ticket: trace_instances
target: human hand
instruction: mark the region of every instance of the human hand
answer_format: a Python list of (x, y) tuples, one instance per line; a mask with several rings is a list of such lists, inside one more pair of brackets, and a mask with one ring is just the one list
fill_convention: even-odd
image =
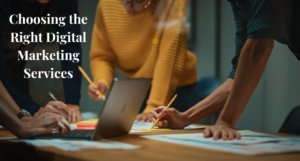
[(76, 122), (83, 121), (83, 117), (80, 112), (80, 107), (77, 105), (67, 104), (68, 108), (69, 108), (68, 113), (69, 113), (71, 117), (69, 117), (67, 118), (68, 122)]
[(69, 109), (67, 105), (60, 101), (49, 101), (47, 105), (45, 107), (41, 107), (38, 112), (35, 113), (34, 116), (40, 115), (41, 113), (50, 112), (61, 115), (66, 118), (70, 117), (66, 114), (64, 110), (68, 111)]
[(102, 99), (98, 91), (97, 92), (97, 88), (101, 93), (102, 94), (106, 91), (106, 87), (105, 84), (98, 82), (94, 82), (94, 86), (90, 85), (89, 85), (88, 89), (88, 93), (89, 97), (90, 97), (95, 101), (101, 101), (105, 100), (105, 96), (103, 95), (104, 98)]
[(160, 118), (160, 120), (156, 125), (159, 127), (165, 128), (180, 129), (181, 129), (188, 125), (186, 124), (187, 116), (183, 113), (180, 112), (173, 108), (165, 109), (165, 106), (160, 106), (160, 107), (150, 110), (149, 113), (150, 117), (152, 122), (154, 122), (158, 119), (156, 118)]
[(22, 138), (26, 138), (39, 135), (50, 134), (52, 133), (53, 128), (57, 128), (61, 133), (66, 130), (70, 131), (71, 129), (69, 124), (66, 119), (62, 116), (58, 114), (51, 112), (43, 110), (37, 115), (32, 116), (34, 117), (23, 117), (21, 120), (23, 124), (23, 128), (22, 128), (20, 133), (18, 137)]
[(213, 136), (213, 139), (216, 140), (222, 139), (225, 140), (234, 140), (234, 138), (239, 139), (241, 139), (241, 134), (235, 130), (229, 125), (225, 123), (218, 123), (217, 121), (216, 125), (212, 126), (209, 126), (205, 128), (204, 132), (204, 136), (205, 138), (209, 138), (209, 137)]
[(141, 113), (137, 115), (135, 122), (143, 122), (141, 123), (147, 122), (151, 122), (151, 120), (149, 116), (150, 116), (149, 113)]

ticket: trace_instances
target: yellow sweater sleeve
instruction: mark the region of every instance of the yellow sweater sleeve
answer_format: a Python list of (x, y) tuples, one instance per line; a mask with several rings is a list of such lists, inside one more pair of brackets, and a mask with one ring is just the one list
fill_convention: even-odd
[(116, 70), (115, 69), (116, 56), (112, 50), (109, 41), (105, 27), (103, 19), (103, 17), (101, 9), (101, 4), (100, 6), (101, 1), (100, 0), (97, 8), (94, 26), (93, 28), (92, 39), (90, 54), (90, 66), (92, 75), (95, 82), (100, 82), (105, 84), (106, 86), (106, 93), (110, 86), (113, 80), (114, 76)]
[(186, 59), (187, 53), (187, 44), (186, 27), (185, 29), (186, 21), (186, 0), (175, 0), (173, 5), (166, 19), (164, 26), (163, 33), (161, 36), (159, 45), (159, 53), (154, 72), (152, 86), (149, 98), (147, 102), (147, 106), (143, 113), (147, 113), (152, 109), (159, 106), (166, 105), (170, 100), (175, 91), (179, 81), (179, 78), (185, 66)]

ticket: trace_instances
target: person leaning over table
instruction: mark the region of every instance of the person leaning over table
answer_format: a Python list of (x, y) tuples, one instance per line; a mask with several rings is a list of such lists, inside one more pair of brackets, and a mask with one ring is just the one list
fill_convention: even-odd
[(28, 138), (34, 136), (46, 134), (51, 134), (53, 129), (53, 128), (57, 128), (61, 133), (65, 130), (71, 130), (68, 122), (61, 113), (63, 113), (62, 108), (61, 102), (53, 102), (60, 108), (54, 108), (49, 106), (49, 105), (42, 109), (37, 112), (32, 118), (28, 115), (21, 115), (17, 114), (20, 109), (19, 107), (9, 94), (3, 85), (1, 81), (0, 82), (0, 125), (1, 125), (10, 131), (15, 135), (20, 138)]
[[(182, 98), (175, 101), (173, 105), (180, 111), (185, 111), (186, 108), (194, 104), (198, 101), (196, 84), (197, 76), (195, 65), (197, 60), (195, 55), (187, 49), (186, 22), (186, 0), (100, 0), (97, 9), (94, 27), (92, 37), (92, 41), (90, 55), (90, 62), (91, 70), (95, 85), (101, 92), (105, 94), (111, 86), (117, 66), (126, 77), (133, 78), (153, 78), (150, 94), (146, 98), (140, 112), (135, 121), (150, 122), (148, 112), (155, 107), (162, 104), (166, 105), (176, 92)], [(91, 98), (97, 101), (101, 100), (96, 91), (92, 86), (88, 86), (88, 93)]]
[[(9, 23), (9, 17), (13, 14), (20, 14), (24, 17), (47, 17), (47, 15), (58, 17), (66, 17), (65, 21), (65, 26), (60, 27), (56, 24), (56, 31), (62, 34), (66, 34), (69, 32), (73, 33), (77, 35), (80, 34), (80, 25), (71, 25), (69, 22), (69, 15), (78, 14), (78, 8), (77, 0), (1, 0), (0, 13), (2, 17), (0, 23), (1, 43), (0, 50), (3, 51), (6, 68), (5, 72), (1, 77), (2, 82), (13, 98), (22, 109), (27, 111), (32, 114), (36, 113), (40, 108), (42, 106), (39, 105), (30, 98), (29, 89), (29, 84), (28, 79), (24, 78), (24, 69), (26, 62), (18, 60), (18, 51), (31, 53), (37, 43), (31, 43), (28, 45), (24, 45), (21, 43), (11, 43), (11, 33), (14, 32), (18, 33), (22, 32), (24, 35), (33, 32), (36, 34), (43, 32), (49, 25), (21, 24), (14, 25)], [(81, 55), (79, 55), (79, 63), (74, 63), (70, 61), (61, 61), (62, 70), (67, 71), (73, 71), (73, 79), (64, 79), (63, 81), (65, 98), (65, 102), (68, 106), (67, 110), (71, 117), (67, 117), (68, 121), (77, 122), (83, 120), (79, 106), (80, 95), (81, 75), (77, 68), (81, 63)], [(69, 43), (65, 45), (59, 45), (60, 50), (64, 50), (65, 53), (81, 53), (81, 47), (80, 43)]]
[(164, 109), (164, 107), (159, 107), (150, 111), (152, 122), (160, 117), (159, 127), (182, 128), (188, 125), (205, 118), (221, 110), (223, 110), (215, 125), (207, 127), (204, 131), (204, 136), (207, 137), (213, 136), (215, 140), (222, 138), (224, 140), (242, 137), (237, 131), (233, 129), (239, 117), (243, 111), (255, 89), (262, 75), (274, 45), (274, 40), (287, 45), (297, 58), (300, 61), (300, 1), (296, 0), (231, 0), (231, 5), (233, 10), (236, 26), (236, 56), (232, 59), (233, 68), (227, 80), (209, 96), (185, 112), (179, 112), (174, 109)]

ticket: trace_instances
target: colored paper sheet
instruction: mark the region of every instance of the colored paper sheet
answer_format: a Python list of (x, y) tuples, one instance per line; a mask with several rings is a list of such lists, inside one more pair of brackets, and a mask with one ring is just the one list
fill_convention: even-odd
[(171, 129), (161, 128), (142, 128), (142, 130), (151, 131), (171, 131)]
[[(97, 124), (97, 121), (99, 120), (90, 120), (86, 121), (83, 121), (79, 122), (76, 124), (70, 124), (72, 129), (95, 129)], [(141, 132), (153, 132), (148, 130), (143, 130), (143, 128), (151, 128), (153, 124), (152, 122), (148, 123), (135, 122), (133, 125), (131, 130), (130, 133)], [(202, 129), (206, 127), (204, 126), (200, 126), (190, 125), (182, 129), (175, 129), (178, 130), (185, 130)], [(158, 131), (160, 130), (155, 130)], [(176, 130), (171, 130), (174, 131)]]
[(78, 125), (96, 125), (98, 121), (99, 120), (89, 120), (87, 121), (82, 121), (75, 123)]

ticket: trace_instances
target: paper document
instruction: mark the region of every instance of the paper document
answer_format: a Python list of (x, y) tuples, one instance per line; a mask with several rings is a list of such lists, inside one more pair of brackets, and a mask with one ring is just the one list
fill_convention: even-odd
[(203, 148), (222, 151), (240, 154), (249, 155), (257, 155), (272, 154), (292, 152), (300, 152), (300, 137), (284, 137), (273, 135), (258, 133), (247, 130), (239, 132), (242, 134), (242, 140), (225, 141), (221, 140), (215, 141), (210, 138), (203, 138), (203, 133), (189, 134), (179, 134), (157, 135), (153, 135), (141, 136), (144, 138), (173, 143)]
[(288, 139), (280, 138), (273, 138), (255, 137), (249, 137), (245, 136), (241, 138), (243, 139), (225, 140), (225, 141), (221, 139), (217, 140), (213, 140), (213, 138), (212, 137), (208, 138), (204, 138), (203, 133), (199, 133), (195, 134), (178, 134), (170, 136), (166, 136), (167, 138), (177, 140), (188, 141), (203, 142), (207, 142), (223, 144), (254, 144), (268, 142), (281, 141), (285, 141)]
[[(141, 132), (152, 132), (148, 130), (143, 130), (143, 128), (152, 128), (153, 123), (152, 122), (148, 123), (135, 122), (133, 125), (132, 129), (131, 129), (130, 133)], [(186, 130), (198, 129), (202, 129), (206, 127), (204, 126), (200, 126), (190, 125), (184, 128)], [(173, 130), (170, 131), (183, 130), (183, 129), (182, 129), (175, 129)]]
[(22, 140), (12, 140), (10, 141), (17, 142), (25, 142), (32, 145), (46, 147), (54, 147), (62, 150), (69, 151), (76, 151), (88, 149), (136, 149), (141, 147), (139, 146), (129, 144), (113, 141), (106, 140), (102, 141), (85, 141), (71, 140), (51, 139), (53, 140), (33, 139), (24, 139)]
[(253, 137), (257, 136), (264, 137), (275, 137), (279, 135), (276, 135), (268, 134), (256, 132), (248, 130), (239, 130), (241, 131), (237, 131), (242, 135), (240, 136), (246, 136)]

